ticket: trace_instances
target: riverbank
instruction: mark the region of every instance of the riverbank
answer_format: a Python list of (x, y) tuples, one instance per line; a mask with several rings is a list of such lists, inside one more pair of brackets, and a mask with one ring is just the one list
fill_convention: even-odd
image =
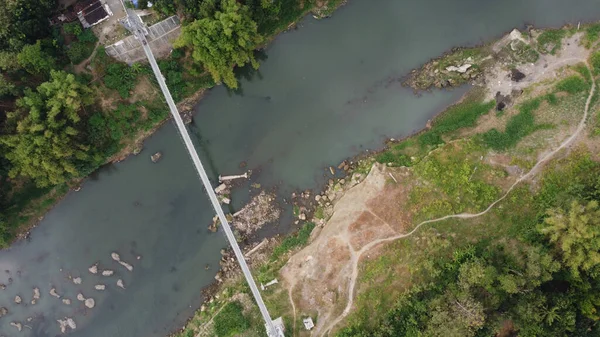
[[(101, 83), (111, 63), (102, 49), (90, 62), (91, 73), (86, 72), (78, 75), (92, 77), (91, 83), (100, 86), (96, 93), (101, 99), (96, 103), (105, 111), (120, 110), (123, 104), (135, 106), (143, 122), (125, 121), (132, 126), (125, 131), (115, 130), (110, 132), (122, 133), (117, 150), (111, 149), (102, 162), (98, 162), (90, 172), (90, 176), (102, 167), (125, 160), (132, 154), (136, 155), (142, 151), (144, 141), (170, 118), (165, 103), (155, 100), (160, 90), (150, 74), (138, 65), (135, 71), (136, 83), (124, 100), (115, 90), (110, 90)], [(16, 242), (29, 236), (29, 232), (43, 220), (45, 215), (71, 191), (78, 191), (88, 176), (73, 179), (63, 184), (46, 188), (39, 188), (31, 181), (18, 181), (14, 188), (9, 189), (6, 193), (11, 205), (1, 213), (5, 218), (0, 218), (0, 224), (4, 221), (9, 229), (0, 240), (0, 247), (6, 248)], [(214, 87), (214, 82), (206, 79), (207, 73), (195, 74), (190, 56), (179, 53), (173, 53), (161, 68), (167, 73), (167, 80), (174, 96), (179, 98), (178, 107), (188, 122), (192, 119), (193, 109), (203, 96), (207, 89)], [(294, 12), (294, 16), (287, 18), (291, 20), (275, 27), (269, 36), (265, 37), (266, 43), (258, 48), (265, 48), (277, 35), (294, 28), (297, 21), (313, 11), (315, 18), (325, 18), (346, 2), (337, 0), (308, 2), (302, 11)], [(176, 69), (168, 63), (176, 62), (181, 69)], [(124, 121), (118, 120), (114, 124), (119, 124)], [(180, 79), (172, 82), (172, 77)]]
[[(515, 240), (523, 231), (529, 232), (532, 228), (522, 228), (519, 220), (538, 221), (537, 197), (554, 176), (568, 174), (584, 180), (597, 169), (598, 141), (594, 135), (599, 124), (597, 96), (592, 79), (600, 67), (594, 60), (598, 52), (596, 24), (577, 31), (566, 27), (552, 46), (538, 42), (545, 32), (520, 37), (515, 33), (489, 46), (500, 48), (475, 76), (478, 86), (458, 104), (449, 108), (432, 122), (425, 131), (402, 141), (393, 141), (386, 150), (364, 159), (344, 179), (332, 179), (324, 192), (314, 196), (316, 207), (306, 221), (318, 223), (304, 249), (275, 255), (267, 262), (254, 267), (257, 279), (264, 284), (277, 278), (278, 282), (262, 292), (273, 318), (282, 316), (287, 330), (298, 336), (309, 335), (303, 328), (302, 318), (311, 317), (316, 326), (313, 334), (319, 335), (339, 330), (342, 323), (354, 327), (343, 336), (354, 336), (350, 331), (373, 331), (402, 294), (429, 278), (427, 264), (432, 257), (445, 257), (457, 248), (487, 238), (492, 241)], [(178, 336), (209, 335), (235, 331), (246, 336), (261, 335), (262, 323), (240, 278), (225, 282)], [(424, 74), (434, 80), (414, 81), (415, 89), (424, 89), (468, 71), (475, 64), (479, 67), (490, 54), (477, 56), (459, 49), (423, 67), (423, 73), (413, 72), (414, 78)], [(535, 62), (528, 58), (509, 63), (503, 52), (514, 55), (513, 43), (519, 45), (527, 36), (528, 45), (539, 54)], [(220, 313), (227, 308), (238, 305), (240, 309), (233, 318)], [(568, 171), (585, 163), (596, 168), (590, 171)], [(420, 227), (438, 218), (440, 225)], [(471, 72), (466, 76), (459, 75), (465, 82), (473, 79)], [(571, 181), (563, 181), (563, 188), (567, 188)], [(240, 322), (236, 327), (226, 322)], [(587, 71), (586, 62), (590, 63), (591, 71)], [(524, 205), (521, 200), (534, 200)], [(432, 67), (445, 63), (441, 69)], [(460, 214), (454, 218), (445, 215)]]

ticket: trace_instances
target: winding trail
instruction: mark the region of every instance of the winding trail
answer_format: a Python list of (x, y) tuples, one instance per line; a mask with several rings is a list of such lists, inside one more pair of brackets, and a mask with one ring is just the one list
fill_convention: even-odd
[[(469, 219), (481, 216), (489, 212), (492, 208), (505, 199), (518, 184), (532, 177), (538, 173), (544, 164), (554, 157), (558, 152), (570, 146), (585, 128), (588, 117), (590, 104), (596, 89), (596, 83), (591, 68), (585, 59), (578, 59), (585, 64), (591, 75), (591, 88), (585, 106), (583, 116), (576, 130), (570, 137), (565, 140), (556, 148), (540, 159), (528, 173), (519, 177), (501, 197), (492, 203), (484, 210), (478, 213), (466, 213), (454, 214), (424, 221), (415, 226), (410, 232), (389, 237), (372, 241), (357, 251), (354, 251), (350, 245), (352, 268), (352, 272), (350, 282), (348, 288), (348, 302), (343, 312), (325, 328), (322, 335), (326, 335), (340, 322), (349, 314), (353, 306), (354, 292), (358, 275), (358, 264), (362, 255), (374, 247), (383, 243), (397, 240), (412, 236), (416, 232), (423, 226), (429, 224), (451, 219)], [(290, 288), (290, 301), (292, 301)]]

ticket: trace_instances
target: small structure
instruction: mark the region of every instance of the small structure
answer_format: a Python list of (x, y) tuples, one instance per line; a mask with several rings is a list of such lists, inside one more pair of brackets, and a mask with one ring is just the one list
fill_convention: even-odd
[(267, 325), (265, 323), (265, 328), (267, 332), (268, 337), (285, 337), (284, 333), (285, 329), (284, 323), (283, 322), (282, 317), (280, 317), (272, 321), (272, 323), (276, 331), (275, 334), (270, 333)]
[(85, 0), (80, 2), (75, 5), (75, 11), (78, 17), (84, 28), (89, 28), (99, 23), (108, 19), (113, 14), (108, 5), (100, 0)]
[(308, 317), (303, 319), (303, 323), (305, 327), (306, 330), (310, 330), (314, 327), (314, 323), (311, 317)]

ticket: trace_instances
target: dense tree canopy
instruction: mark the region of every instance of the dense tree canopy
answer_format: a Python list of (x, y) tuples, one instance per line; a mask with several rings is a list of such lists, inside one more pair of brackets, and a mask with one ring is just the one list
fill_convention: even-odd
[(56, 4), (55, 0), (4, 0), (0, 2), (0, 49), (16, 51), (20, 51), (25, 44), (33, 44), (39, 39), (43, 38), (49, 34), (49, 28), (48, 17), (54, 8)]
[(548, 212), (549, 216), (545, 221), (545, 226), (540, 230), (549, 237), (551, 242), (555, 242), (560, 250), (562, 254), (564, 262), (570, 269), (573, 276), (579, 279), (581, 272), (589, 272), (600, 265), (600, 210), (597, 201), (591, 201), (585, 205), (581, 205), (578, 201), (573, 201), (568, 212), (562, 209), (552, 209)]
[(237, 82), (233, 70), (233, 66), (242, 66), (250, 62), (256, 69), (259, 65), (253, 54), (254, 49), (263, 40), (257, 32), (257, 25), (251, 18), (248, 8), (233, 0), (222, 0), (220, 4), (220, 9), (215, 12), (214, 16), (200, 19), (183, 28), (182, 33), (177, 43), (178, 46), (188, 46), (192, 48), (192, 56), (194, 60), (203, 64), (211, 74), (216, 83), (223, 82), (230, 88), (237, 88)]
[(17, 101), (18, 111), (9, 114), (9, 124), (15, 128), (16, 133), (2, 137), (0, 141), (10, 149), (6, 156), (11, 162), (13, 166), (10, 172), (11, 177), (19, 175), (26, 176), (34, 179), (39, 186), (46, 186), (61, 183), (70, 177), (78, 175), (77, 165), (89, 159), (88, 148), (79, 138), (78, 124), (81, 120), (80, 113), (85, 106), (92, 103), (91, 91), (76, 80), (74, 75), (59, 71), (52, 71), (50, 80), (40, 85), (36, 91), (27, 90), (24, 96)]
[(29, 45), (24, 46), (20, 53), (17, 55), (17, 59), (20, 66), (28, 72), (35, 75), (43, 74), (45, 75), (49, 73), (52, 69), (55, 69), (56, 65), (53, 57), (47, 53), (42, 50), (41, 42), (39, 39), (35, 44)]

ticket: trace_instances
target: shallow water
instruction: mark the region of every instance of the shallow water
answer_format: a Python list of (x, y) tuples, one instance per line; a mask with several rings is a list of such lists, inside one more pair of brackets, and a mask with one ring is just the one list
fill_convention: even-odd
[[(330, 19), (318, 21), (308, 17), (300, 23), (300, 29), (282, 34), (269, 47), (259, 73), (250, 80), (242, 80), (242, 95), (231, 95), (222, 87), (214, 89), (198, 106), (194, 124), (189, 127), (196, 138), (201, 155), (212, 170), (212, 176), (239, 173), (242, 160), (255, 172), (252, 179), (268, 188), (277, 186), (284, 198), (295, 188), (314, 188), (325, 180), (326, 167), (367, 150), (379, 148), (386, 137), (402, 137), (420, 128), (437, 112), (457, 99), (465, 90), (428, 93), (419, 98), (400, 86), (399, 78), (414, 68), (454, 46), (487, 41), (527, 22), (540, 26), (558, 26), (564, 23), (598, 19), (600, 8), (594, 0), (567, 1), (553, 0), (506, 1), (458, 0), (405, 1), (391, 0), (351, 0)], [(201, 289), (213, 280), (218, 267), (219, 252), (226, 244), (222, 233), (209, 233), (206, 228), (214, 215), (173, 125), (168, 123), (147, 141), (142, 154), (106, 168), (84, 184), (80, 192), (71, 192), (32, 232), (30, 241), (21, 242), (0, 254), (0, 283), (12, 282), (0, 295), (0, 305), (8, 307), (10, 314), (0, 320), (0, 334), (30, 336), (54, 336), (58, 334), (57, 318), (75, 317), (78, 327), (72, 335), (90, 337), (162, 336), (183, 324), (201, 300)], [(95, 262), (116, 272), (116, 276), (104, 277), (90, 274), (86, 269)], [(28, 303), (32, 300), (32, 287), (41, 288), (42, 297), (36, 305), (13, 304), (13, 297), (18, 294)], [(248, 186), (244, 185), (234, 192), (234, 210), (248, 199)], [(96, 300), (96, 308), (86, 310), (75, 298), (79, 291)], [(118, 251), (122, 259), (134, 265), (133, 273), (113, 262), (109, 254)], [(74, 303), (68, 307), (48, 294), (51, 286)], [(290, 231), (290, 220), (264, 230), (269, 233)], [(20, 321), (31, 326), (18, 335), (9, 321)], [(153, 165), (148, 156), (157, 151), (163, 151), (163, 160)], [(83, 283), (75, 286), (68, 278), (82, 275)], [(94, 284), (107, 284), (107, 290), (101, 293), (93, 289)], [(118, 278), (123, 279), (126, 291), (115, 287)]]

